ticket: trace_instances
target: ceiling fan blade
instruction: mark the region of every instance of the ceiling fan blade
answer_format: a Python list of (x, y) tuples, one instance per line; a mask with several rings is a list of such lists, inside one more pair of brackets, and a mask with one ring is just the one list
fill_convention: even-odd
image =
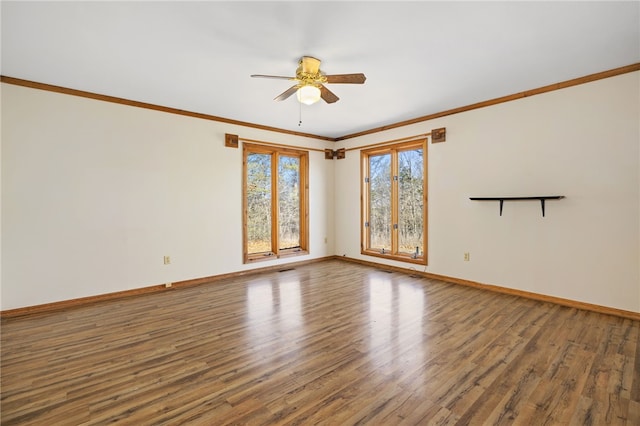
[(362, 73), (356, 73), (354, 74), (348, 74), (330, 75), (326, 75), (327, 83), (336, 83), (357, 84), (362, 84), (366, 81), (366, 76)]
[(330, 104), (335, 102), (339, 100), (338, 96), (337, 96), (323, 85), (320, 85), (321, 97), (324, 101)]
[(279, 95), (273, 100), (278, 101), (282, 101), (286, 99), (292, 95), (297, 91), (298, 87), (298, 85), (294, 85)]
[(310, 74), (314, 74), (318, 73), (320, 65), (320, 60), (316, 58), (308, 56), (303, 56), (300, 62), (301, 62), (302, 72)]
[(277, 79), (296, 80), (296, 78), (294, 77), (281, 76), (265, 75), (253, 74), (255, 75), (251, 75), (251, 77), (258, 78), (264, 78)]

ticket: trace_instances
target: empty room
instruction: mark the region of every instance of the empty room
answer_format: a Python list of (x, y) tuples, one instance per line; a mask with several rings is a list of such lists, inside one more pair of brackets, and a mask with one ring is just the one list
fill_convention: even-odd
[(640, 425), (640, 1), (537, 2), (223, 1), (1, 1), (0, 425)]

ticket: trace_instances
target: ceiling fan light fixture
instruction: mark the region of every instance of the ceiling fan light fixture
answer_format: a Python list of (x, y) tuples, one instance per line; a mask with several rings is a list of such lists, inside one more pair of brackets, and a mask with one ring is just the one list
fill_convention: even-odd
[(297, 97), (298, 101), (306, 105), (311, 105), (317, 102), (321, 99), (321, 92), (319, 88), (315, 86), (311, 85), (307, 85), (300, 87), (297, 91)]

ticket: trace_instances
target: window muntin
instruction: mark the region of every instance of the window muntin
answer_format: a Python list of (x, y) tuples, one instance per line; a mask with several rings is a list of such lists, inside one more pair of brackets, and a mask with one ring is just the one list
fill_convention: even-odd
[(426, 264), (427, 256), (427, 223), (426, 140), (420, 140), (362, 151), (363, 180), (362, 193), (362, 253), (415, 263)]
[(244, 143), (243, 148), (244, 206), (244, 263), (289, 255), (306, 254), (308, 237), (308, 184), (308, 153), (304, 151)]

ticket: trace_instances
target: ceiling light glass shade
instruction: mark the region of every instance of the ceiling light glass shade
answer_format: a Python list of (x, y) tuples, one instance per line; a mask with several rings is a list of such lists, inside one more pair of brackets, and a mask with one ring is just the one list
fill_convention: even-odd
[(321, 96), (320, 88), (313, 86), (309, 85), (301, 87), (297, 91), (297, 95), (298, 101), (304, 104), (309, 105), (313, 104), (320, 100)]

